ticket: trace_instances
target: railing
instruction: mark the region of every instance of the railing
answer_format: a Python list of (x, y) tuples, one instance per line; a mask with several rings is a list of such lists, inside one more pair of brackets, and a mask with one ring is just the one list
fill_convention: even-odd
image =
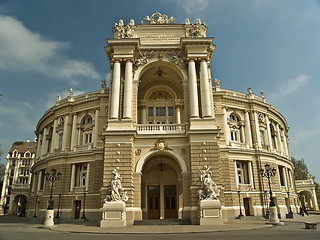
[(137, 134), (184, 134), (186, 129), (185, 124), (141, 124), (137, 125)]

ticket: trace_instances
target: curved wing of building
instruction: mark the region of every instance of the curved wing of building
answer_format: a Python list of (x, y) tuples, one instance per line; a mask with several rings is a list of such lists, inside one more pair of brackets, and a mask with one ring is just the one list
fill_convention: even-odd
[(45, 211), (50, 193), (50, 183), (45, 180), (45, 172), (53, 168), (62, 173), (60, 180), (54, 183), (53, 196), (56, 210), (59, 202), (60, 213), (63, 218), (80, 218), (84, 211), (87, 218), (101, 220), (101, 208), (110, 192), (111, 181), (115, 180), (114, 170), (121, 175), (121, 190), (126, 192), (127, 200), (125, 204), (127, 224), (132, 224), (134, 220), (176, 218), (189, 220), (193, 223), (199, 223), (199, 189), (203, 189), (207, 175), (210, 171), (209, 190), (216, 186), (221, 207), (218, 212), (222, 218), (238, 216), (240, 208), (239, 201), (245, 215), (265, 215), (269, 204), (269, 187), (267, 178), (262, 177), (260, 170), (268, 164), (275, 169), (275, 176), (270, 178), (274, 201), (281, 216), (285, 216), (291, 205), (295, 213), (298, 204), (294, 186), (293, 171), (287, 137), (288, 127), (285, 119), (278, 110), (267, 102), (263, 94), (256, 96), (249, 87), (248, 93), (241, 93), (229, 90), (221, 89), (219, 80), (211, 78), (210, 65), (215, 49), (212, 37), (206, 37), (207, 26), (198, 19), (197, 23), (191, 24), (187, 18), (185, 25), (172, 23), (172, 18), (160, 14), (145, 18), (148, 22), (136, 25), (132, 19), (128, 25), (124, 25), (122, 20), (113, 28), (114, 38), (106, 40), (108, 44), (105, 49), (111, 66), (110, 89), (103, 80), (100, 90), (74, 97), (72, 89), (68, 98), (62, 99), (58, 98), (56, 105), (49, 109), (40, 120), (37, 126), (37, 157), (32, 170), (34, 175), (30, 196), (39, 195), (37, 206), (41, 214)]

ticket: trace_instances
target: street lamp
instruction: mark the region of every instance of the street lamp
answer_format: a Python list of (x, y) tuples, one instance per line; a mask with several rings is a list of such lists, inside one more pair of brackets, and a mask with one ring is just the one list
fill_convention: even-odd
[(239, 201), (240, 213), (238, 217), (236, 217), (236, 219), (240, 219), (245, 217), (244, 216), (242, 213), (241, 205), (240, 194), (240, 190), (237, 190), (238, 195), (239, 199)]
[(53, 199), (52, 201), (53, 186), (54, 182), (59, 181), (60, 177), (61, 177), (61, 173), (60, 172), (56, 173), (56, 169), (52, 168), (50, 173), (48, 172), (45, 173), (46, 179), (46, 180), (51, 182), (51, 187), (50, 198), (47, 210), (53, 210)]
[(265, 164), (265, 169), (260, 169), (260, 173), (262, 177), (266, 177), (268, 179), (269, 191), (270, 195), (269, 214), (269, 219), (271, 223), (279, 223), (279, 220), (277, 214), (277, 210), (276, 206), (274, 202), (273, 196), (272, 194), (271, 183), (270, 179), (276, 175), (276, 169), (274, 168), (271, 169), (270, 165), (268, 164), (269, 163)]
[(51, 182), (51, 186), (50, 197), (48, 207), (45, 215), (45, 219), (44, 226), (46, 227), (50, 227), (54, 225), (54, 220), (53, 222), (54, 216), (53, 203), (52, 196), (53, 190), (53, 186), (54, 182), (59, 181), (61, 174), (60, 172), (57, 173), (56, 169), (52, 168), (50, 173), (48, 172), (45, 173), (46, 180)]
[(84, 192), (83, 195), (84, 201), (83, 210), (83, 214), (81, 218), (82, 219), (86, 219), (85, 212), (85, 204), (86, 196), (86, 192)]
[(288, 193), (288, 197), (289, 211), (287, 215), (286, 213), (286, 218), (293, 218), (293, 213), (291, 208), (290, 199), (290, 193), (288, 190), (287, 195)]
[(35, 195), (35, 205), (34, 210), (35, 208), (33, 218), (37, 218), (37, 212), (36, 214), (37, 205), (38, 195)]
[(265, 218), (268, 219), (269, 219), (269, 206), (267, 202), (267, 200), (268, 196), (267, 198), (268, 191), (264, 191), (264, 195), (265, 209), (266, 209), (265, 214)]

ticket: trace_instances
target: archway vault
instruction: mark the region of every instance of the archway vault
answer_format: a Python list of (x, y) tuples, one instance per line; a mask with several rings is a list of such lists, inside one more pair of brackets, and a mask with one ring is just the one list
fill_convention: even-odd
[(180, 167), (181, 173), (188, 172), (188, 169), (186, 163), (184, 159), (181, 155), (176, 152), (172, 150), (153, 150), (155, 151), (150, 151), (145, 154), (142, 156), (141, 156), (136, 165), (135, 172), (138, 172), (142, 173), (142, 170), (145, 164), (149, 159), (158, 155), (161, 155), (170, 157), (176, 161)]

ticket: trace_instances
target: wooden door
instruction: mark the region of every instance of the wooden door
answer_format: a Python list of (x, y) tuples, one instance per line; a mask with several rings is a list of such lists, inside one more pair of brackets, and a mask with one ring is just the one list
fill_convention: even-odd
[(165, 209), (164, 214), (166, 219), (169, 218), (177, 218), (178, 216), (177, 206), (176, 187), (175, 185), (168, 185), (164, 186), (164, 205)]
[(250, 199), (248, 198), (243, 198), (244, 207), (245, 211), (245, 215), (248, 216), (250, 216)]
[(160, 217), (160, 186), (158, 185), (147, 186), (148, 204), (148, 219), (159, 219)]
[(81, 201), (80, 200), (76, 200), (75, 202), (74, 200), (75, 208), (75, 219), (79, 219), (80, 217), (81, 205)]

